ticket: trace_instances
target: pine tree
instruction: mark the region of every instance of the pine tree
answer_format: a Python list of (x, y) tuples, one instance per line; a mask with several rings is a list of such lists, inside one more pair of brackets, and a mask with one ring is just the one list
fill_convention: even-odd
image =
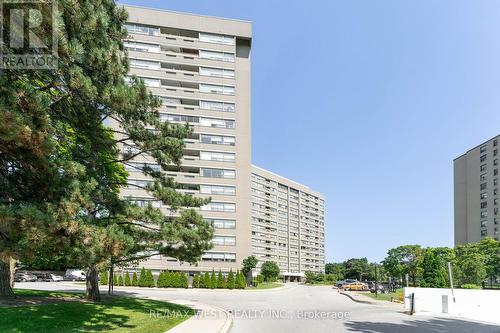
[(154, 277), (151, 270), (147, 270), (146, 275), (146, 287), (154, 287), (155, 285)]
[(129, 272), (127, 270), (125, 277), (125, 286), (131, 286), (131, 281)]
[(199, 274), (195, 274), (193, 277), (192, 282), (192, 288), (199, 288), (200, 286), (200, 276)]
[(117, 280), (117, 285), (119, 286), (123, 286), (124, 282), (122, 275), (120, 275)]
[(147, 282), (146, 271), (144, 267), (143, 267), (140, 272), (139, 278), (138, 281), (138, 286), (142, 287), (146, 287), (147, 286)]
[(159, 274), (156, 285), (157, 285), (158, 288), (163, 288), (167, 287), (166, 275), (168, 274), (167, 272), (163, 271), (162, 270)]
[(215, 273), (213, 269), (212, 272), (210, 276), (210, 289), (215, 289), (217, 286), (217, 278)]
[(236, 279), (236, 288), (239, 289), (244, 289), (246, 288), (246, 284), (245, 277), (242, 272), (237, 272)]
[(113, 284), (114, 286), (118, 285), (118, 281), (117, 276), (116, 274), (113, 274)]
[(225, 289), (226, 287), (226, 280), (224, 276), (222, 274), (220, 270), (219, 271), (217, 278), (217, 288), (220, 289)]
[(105, 270), (100, 273), (100, 284), (103, 285), (107, 285), (108, 283), (108, 272), (109, 271)]
[(137, 274), (134, 270), (132, 280), (132, 286), (138, 286), (138, 279)]
[(234, 289), (235, 287), (235, 280), (234, 275), (231, 268), (229, 274), (228, 272), (227, 283), (227, 288), (230, 289)]
[(210, 288), (210, 276), (208, 272), (205, 272), (203, 276), (203, 288)]

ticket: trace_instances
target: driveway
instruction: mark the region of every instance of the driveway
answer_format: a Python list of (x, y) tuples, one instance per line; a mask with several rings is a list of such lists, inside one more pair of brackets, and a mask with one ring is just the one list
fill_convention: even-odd
[[(275, 289), (248, 291), (234, 290), (170, 289), (115, 287), (115, 292), (142, 297), (148, 297), (170, 301), (188, 301), (209, 304), (229, 311), (233, 317), (232, 333), (285, 333), (348, 332), (385, 333), (419, 333), (423, 332), (444, 333), (500, 333), (500, 326), (448, 317), (439, 317), (422, 315), (410, 316), (402, 313), (402, 306), (385, 302), (375, 305), (356, 303), (329, 287), (289, 284), (284, 287)], [(64, 282), (58, 283), (17, 283), (16, 288), (26, 288), (52, 290), (83, 290), (85, 286)]]

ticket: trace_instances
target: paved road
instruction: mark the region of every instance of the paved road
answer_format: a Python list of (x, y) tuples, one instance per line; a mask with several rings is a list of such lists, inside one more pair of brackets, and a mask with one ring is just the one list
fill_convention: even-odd
[[(294, 285), (292, 284), (282, 288), (258, 291), (184, 290), (176, 289), (116, 288), (117, 292), (172, 301), (179, 300), (195, 301), (212, 305), (228, 310), (233, 314), (233, 326), (230, 333), (279, 333), (354, 332), (377, 333), (448, 333), (500, 333), (500, 326), (446, 317), (419, 316), (410, 316), (402, 313), (402, 307), (391, 303), (374, 305), (356, 303), (329, 287)], [(54, 290), (82, 290), (85, 286), (65, 283), (19, 283), (15, 287)], [(310, 315), (314, 318), (305, 318)]]

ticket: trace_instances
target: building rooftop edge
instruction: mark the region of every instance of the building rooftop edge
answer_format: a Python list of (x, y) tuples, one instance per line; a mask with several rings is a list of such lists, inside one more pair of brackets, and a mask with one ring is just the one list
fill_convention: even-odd
[(293, 180), (290, 179), (268, 170), (258, 166), (254, 164), (251, 164), (252, 167), (271, 174), (275, 176), (291, 182), (305, 188), (314, 192), (318, 194), (324, 199), (324, 195), (321, 193), (315, 190), (310, 188), (310, 187)]
[(228, 21), (232, 21), (236, 22), (249, 24), (252, 25), (252, 21), (240, 19), (229, 18), (209, 15), (198, 14), (189, 12), (185, 12), (169, 10), (160, 8), (151, 7), (134, 5), (126, 4), (118, 4), (121, 6), (127, 8), (127, 7), (144, 9), (148, 10), (165, 12), (170, 13), (176, 14), (189, 15), (199, 17), (216, 19)]
[(458, 159), (466, 155), (467, 155), (467, 153), (475, 149), (476, 149), (490, 141), (494, 140), (495, 138), (500, 137), (500, 134), (494, 136), (489, 139), (488, 139), (477, 145), (472, 148), (469, 149), (464, 153), (453, 159), (454, 160)]

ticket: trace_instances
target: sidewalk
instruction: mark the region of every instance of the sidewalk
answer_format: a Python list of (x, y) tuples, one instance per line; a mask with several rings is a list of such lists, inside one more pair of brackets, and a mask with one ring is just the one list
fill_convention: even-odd
[(375, 300), (370, 297), (367, 296), (360, 293), (347, 291), (340, 291), (340, 294), (345, 296), (349, 298), (353, 301), (359, 303), (382, 306), (404, 309), (404, 307), (402, 303), (391, 302), (382, 300)]

